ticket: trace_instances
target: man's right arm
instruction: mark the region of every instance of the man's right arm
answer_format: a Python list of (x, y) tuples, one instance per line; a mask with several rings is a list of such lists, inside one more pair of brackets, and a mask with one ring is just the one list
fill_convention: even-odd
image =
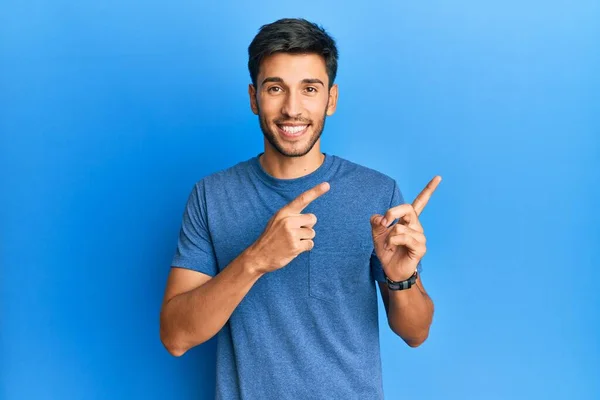
[(258, 268), (257, 259), (253, 254), (250, 247), (243, 252), (218, 274), (214, 277), (192, 270), (181, 268), (171, 268), (160, 315), (160, 333), (161, 341), (169, 352), (175, 356), (181, 356), (189, 349), (207, 341), (219, 332), (229, 319), (232, 313), (254, 284), (262, 275)]
[[(160, 316), (160, 332), (161, 340), (169, 352), (176, 356), (181, 356), (189, 349), (208, 340), (218, 333), (227, 322), (235, 309), (257, 281), (262, 275), (284, 267), (302, 252), (311, 250), (314, 246), (315, 231), (316, 215), (301, 212), (312, 202), (329, 190), (329, 184), (322, 183), (303, 193), (273, 215), (259, 238), (227, 266), (213, 277), (196, 271), (173, 267), (169, 275)], [(178, 247), (179, 253), (192, 253), (191, 257), (195, 262), (194, 253), (203, 255), (199, 259), (210, 260), (205, 256), (206, 251), (195, 251), (207, 243), (209, 237), (201, 221), (194, 224), (197, 219), (187, 208), (184, 215), (182, 233)], [(197, 205), (196, 197), (190, 197), (191, 210)], [(178, 257), (188, 264), (190, 257)]]

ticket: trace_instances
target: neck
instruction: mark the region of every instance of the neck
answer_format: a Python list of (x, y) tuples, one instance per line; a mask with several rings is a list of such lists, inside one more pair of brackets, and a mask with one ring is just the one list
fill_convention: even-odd
[(309, 153), (300, 157), (292, 157), (286, 156), (266, 146), (264, 153), (259, 159), (260, 164), (267, 173), (272, 176), (279, 179), (292, 179), (301, 177), (310, 174), (319, 168), (324, 161), (325, 155), (320, 150), (318, 146), (314, 146)]

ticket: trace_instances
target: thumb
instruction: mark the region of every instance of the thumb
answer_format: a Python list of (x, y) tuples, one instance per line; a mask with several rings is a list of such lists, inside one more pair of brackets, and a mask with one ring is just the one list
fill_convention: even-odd
[(379, 214), (375, 214), (371, 216), (370, 221), (371, 223), (373, 236), (376, 237), (387, 230), (387, 226), (385, 226), (381, 225), (381, 222), (384, 217), (384, 216)]

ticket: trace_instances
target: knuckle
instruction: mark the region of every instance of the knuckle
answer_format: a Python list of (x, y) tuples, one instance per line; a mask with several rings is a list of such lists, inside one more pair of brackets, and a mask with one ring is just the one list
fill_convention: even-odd
[(286, 217), (282, 220), (282, 224), (283, 226), (286, 230), (291, 230), (292, 225), (292, 221), (290, 217)]
[(274, 219), (277, 220), (281, 220), (286, 218), (289, 214), (289, 209), (286, 207), (285, 207), (281, 209), (274, 215)]
[(294, 240), (293, 242), (292, 240), (291, 248), (293, 253), (296, 254), (302, 251), (301, 240)]
[(307, 240), (303, 240), (301, 241), (300, 241), (298, 246), (297, 249), (298, 253), (299, 253), (303, 252), (307, 250), (307, 244), (308, 246)]

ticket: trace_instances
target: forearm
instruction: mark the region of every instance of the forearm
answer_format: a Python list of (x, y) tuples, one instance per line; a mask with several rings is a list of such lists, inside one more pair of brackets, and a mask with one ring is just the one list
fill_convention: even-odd
[(254, 257), (245, 251), (214, 277), (195, 289), (175, 296), (166, 303), (161, 313), (161, 337), (165, 345), (173, 355), (180, 356), (191, 348), (204, 342), (216, 335), (229, 319), (232, 313), (262, 274), (256, 271)]
[(417, 347), (427, 339), (432, 321), (434, 308), (432, 301), (418, 282), (409, 289), (396, 291), (394, 290), (388, 290), (389, 296), (388, 322), (391, 329), (405, 341), (410, 347)]

